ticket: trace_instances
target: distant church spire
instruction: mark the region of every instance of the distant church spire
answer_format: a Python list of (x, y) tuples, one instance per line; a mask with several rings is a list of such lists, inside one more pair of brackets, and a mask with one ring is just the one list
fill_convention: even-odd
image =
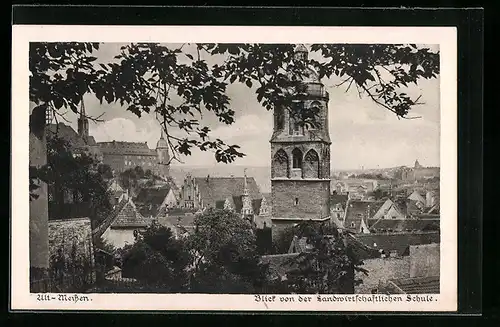
[(245, 167), (244, 172), (244, 186), (243, 195), (247, 196), (249, 195), (248, 188), (247, 179), (246, 170), (247, 170)]
[(82, 95), (81, 101), (80, 116), (78, 119), (78, 133), (81, 138), (86, 142), (87, 142), (89, 135), (89, 125), (88, 119), (86, 115), (84, 101), (83, 102), (83, 97)]
[(250, 215), (253, 215), (253, 210), (251, 200), (249, 194), (248, 185), (247, 181), (246, 168), (244, 170), (244, 186), (242, 200), (242, 208), (241, 213), (243, 217)]

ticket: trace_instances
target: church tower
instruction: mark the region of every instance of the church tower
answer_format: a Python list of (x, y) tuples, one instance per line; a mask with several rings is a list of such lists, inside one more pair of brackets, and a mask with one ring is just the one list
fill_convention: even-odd
[(246, 169), (245, 167), (244, 178), (244, 188), (242, 198), (242, 205), (241, 214), (243, 218), (251, 218), (253, 221), (253, 216), (254, 214), (252, 204), (252, 199), (250, 198), (247, 181)]
[(170, 158), (168, 146), (168, 144), (164, 137), (164, 132), (162, 128), (161, 131), (161, 136), (157, 143), (156, 148), (158, 163), (157, 162), (158, 168), (158, 174), (163, 177), (165, 177), (169, 176)]
[[(330, 141), (328, 125), (328, 107), (329, 95), (325, 90), (316, 71), (308, 66), (300, 82), (305, 93), (294, 101), (294, 109), (309, 108), (317, 114), (314, 126), (305, 126), (296, 119), (292, 113), (297, 111), (289, 108), (276, 108), (274, 114), (274, 123), (273, 134), (270, 141), (271, 145), (271, 181), (272, 217), (274, 225), (292, 221), (324, 219), (329, 216), (330, 180)], [(304, 45), (299, 45), (295, 50), (295, 60), (301, 60), (305, 62), (308, 60), (308, 51)]]
[(84, 103), (82, 98), (81, 105), (80, 116), (78, 119), (78, 133), (81, 138), (86, 142), (88, 142), (89, 134), (89, 122), (85, 112), (85, 108)]

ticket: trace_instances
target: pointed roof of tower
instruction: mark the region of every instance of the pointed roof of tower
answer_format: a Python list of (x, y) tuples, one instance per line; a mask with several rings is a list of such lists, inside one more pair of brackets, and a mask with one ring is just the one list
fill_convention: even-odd
[(161, 134), (160, 138), (157, 143), (156, 147), (157, 149), (162, 148), (168, 148), (167, 140), (166, 142), (164, 135), (164, 131), (162, 127), (161, 129)]
[(247, 170), (245, 167), (244, 172), (244, 185), (243, 194), (244, 196), (248, 196), (249, 194), (247, 179), (246, 170)]

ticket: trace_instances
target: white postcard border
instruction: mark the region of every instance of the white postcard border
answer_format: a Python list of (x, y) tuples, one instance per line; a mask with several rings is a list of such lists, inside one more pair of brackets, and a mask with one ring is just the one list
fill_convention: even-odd
[[(12, 29), (12, 208), (11, 225), (11, 309), (30, 310), (157, 310), (286, 311), (455, 311), (457, 307), (457, 101), (457, 32), (455, 27), (258, 27), (236, 26), (106, 26), (14, 25)], [(439, 44), (441, 65), (440, 81), (441, 133), (440, 147), (441, 169), (441, 248), (440, 295), (433, 295), (434, 301), (406, 301), (406, 296), (384, 296), (377, 301), (372, 295), (353, 295), (337, 296), (338, 302), (318, 302), (316, 296), (286, 295), (277, 295), (275, 301), (257, 302), (254, 295), (151, 294), (83, 294), (89, 299), (75, 297), (67, 301), (37, 301), (37, 294), (29, 294), (29, 199), (27, 195), (29, 191), (28, 161), (29, 153), (29, 86), (28, 45), (34, 41), (129, 42), (157, 42), (174, 43), (197, 42), (220, 43), (394, 43)], [(294, 302), (280, 301), (280, 297), (294, 298)], [(311, 301), (304, 302), (306, 297), (312, 297)]]

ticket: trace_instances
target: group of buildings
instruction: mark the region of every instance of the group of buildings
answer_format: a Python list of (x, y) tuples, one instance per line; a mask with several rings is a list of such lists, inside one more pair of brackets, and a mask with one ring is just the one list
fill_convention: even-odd
[[(262, 194), (254, 178), (247, 176), (237, 177), (187, 176), (177, 185), (168, 182), (170, 158), (167, 142), (162, 134), (155, 149), (149, 149), (146, 143), (122, 142), (96, 142), (88, 133), (88, 123), (83, 112), (78, 122), (78, 132), (63, 124), (49, 125), (49, 133), (57, 132), (59, 136), (70, 140), (76, 153), (84, 151), (93, 155), (101, 162), (110, 166), (115, 174), (139, 165), (164, 179), (152, 186), (144, 187), (133, 194), (115, 178), (109, 180), (108, 192), (113, 199), (114, 205), (111, 214), (103, 219), (101, 225), (93, 227), (90, 233), (95, 237), (101, 237), (118, 248), (133, 243), (137, 232), (155, 222), (170, 227), (176, 236), (180, 237), (194, 231), (194, 216), (209, 207), (232, 210), (245, 219), (249, 219), (257, 229), (271, 228), (273, 238), (286, 228), (304, 221), (332, 222), (340, 229), (351, 230), (357, 243), (363, 245), (373, 257), (380, 260), (382, 251), (386, 257), (403, 256), (409, 246), (417, 246), (439, 242), (439, 201), (437, 193), (416, 191), (401, 198), (374, 199), (367, 196), (379, 187), (376, 181), (338, 181), (333, 190), (330, 169), (330, 149), (331, 143), (328, 127), (328, 108), (329, 96), (316, 71), (308, 67), (303, 79), (305, 95), (295, 100), (294, 105), (318, 113), (318, 118), (313, 126), (304, 127), (290, 110), (275, 108), (270, 160), (271, 174), (271, 194)], [(307, 60), (308, 52), (305, 47), (299, 45), (295, 54), (297, 60)], [(32, 152), (35, 157), (40, 156), (35, 144)], [(30, 214), (35, 217), (40, 215), (33, 209)], [(32, 163), (43, 164), (43, 160), (36, 160)], [(422, 167), (415, 167), (414, 172)]]

